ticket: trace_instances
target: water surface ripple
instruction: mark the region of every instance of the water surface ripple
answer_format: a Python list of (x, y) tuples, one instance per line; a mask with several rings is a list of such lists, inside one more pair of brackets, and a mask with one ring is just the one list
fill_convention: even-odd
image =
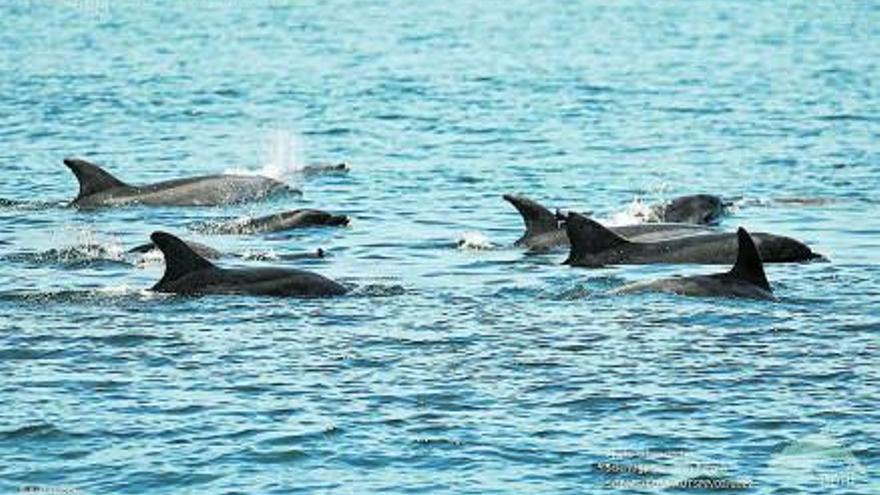
[[(751, 480), (750, 493), (872, 493), (878, 489), (880, 277), (880, 97), (880, 9), (870, 2), (474, 1), (364, 3), (352, 1), (128, 2), (35, 0), (0, 4), (0, 164), (0, 403), (0, 493), (28, 487), (69, 488), (85, 493), (612, 493), (617, 482), (668, 483), (691, 480)], [(703, 191), (735, 199), (739, 207), (724, 223), (801, 238), (833, 262), (767, 267), (780, 303), (606, 294), (626, 282), (672, 274), (706, 272), (705, 267), (634, 267), (587, 270), (559, 266), (565, 255), (529, 256), (508, 246), (522, 233), (520, 217), (500, 196), (508, 191), (606, 217), (625, 212), (635, 198), (652, 201)], [(301, 163), (349, 161), (350, 175), (285, 178), (305, 195), (252, 205), (200, 209), (146, 208), (82, 211), (65, 208), (78, 186), (61, 161), (66, 156), (87, 156), (134, 184), (225, 171), (282, 171)], [(316, 270), (356, 288), (352, 298), (309, 301), (246, 297), (169, 298), (146, 290), (162, 276), (162, 261), (124, 253), (158, 229), (176, 232), (230, 254), (222, 264), (283, 264)], [(320, 208), (352, 216), (350, 228), (248, 236), (211, 236), (193, 226), (301, 207)], [(320, 247), (329, 253), (324, 259), (294, 259)], [(652, 473), (614, 472), (629, 465)]]

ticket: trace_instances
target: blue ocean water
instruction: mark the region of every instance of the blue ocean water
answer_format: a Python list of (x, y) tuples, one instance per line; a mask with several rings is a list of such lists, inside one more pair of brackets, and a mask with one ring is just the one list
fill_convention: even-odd
[[(741, 482), (745, 493), (877, 493), (880, 458), (880, 308), (880, 8), (873, 2), (474, 1), (263, 1), (111, 2), (103, 0), (32, 0), (0, 3), (0, 199), (0, 472), (0, 493), (36, 490), (76, 493), (614, 493), (627, 490), (660, 491), (679, 481)], [(701, 191), (735, 199), (736, 209), (722, 224), (801, 238), (833, 262), (767, 266), (779, 303), (606, 293), (627, 282), (667, 275), (718, 271), (707, 267), (626, 267), (591, 270), (561, 267), (564, 253), (533, 257), (509, 246), (523, 231), (519, 215), (499, 197), (506, 192), (522, 192), (550, 205), (595, 212), (602, 219), (628, 215), (635, 199), (652, 202)], [(133, 260), (122, 252), (160, 228), (245, 257), (221, 260), (224, 265), (286, 264), (320, 272), (355, 287), (352, 297), (312, 301), (248, 297), (167, 297), (148, 292), (164, 271), (160, 259)], [(67, 156), (87, 157), (134, 184), (232, 170), (275, 175), (303, 189), (303, 197), (209, 209), (137, 208), (81, 212), (64, 206), (77, 192), (76, 181), (60, 161)], [(249, 236), (210, 236), (193, 229), (199, 222), (264, 214), (307, 205), (353, 216), (350, 228)], [(303, 179), (294, 172), (306, 162), (351, 162), (351, 174)], [(282, 256), (320, 248), (330, 253), (325, 259), (285, 261)]]

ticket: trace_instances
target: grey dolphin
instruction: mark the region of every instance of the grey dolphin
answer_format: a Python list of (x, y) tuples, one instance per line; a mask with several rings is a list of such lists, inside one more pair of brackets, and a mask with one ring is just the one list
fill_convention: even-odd
[[(593, 267), (613, 264), (690, 263), (713, 264), (733, 263), (737, 256), (738, 246), (737, 235), (733, 233), (713, 233), (649, 242), (628, 239), (612, 231), (595, 221), (577, 213), (569, 213), (565, 221), (567, 234), (571, 242), (570, 254), (564, 264)], [(795, 262), (822, 259), (821, 255), (814, 253), (809, 247), (794, 239), (770, 234), (760, 233), (753, 235), (764, 262)]]
[(648, 216), (647, 221), (652, 222), (667, 222), (712, 225), (717, 223), (727, 211), (728, 203), (718, 196), (706, 194), (698, 194), (677, 197), (668, 202), (651, 207), (651, 215)]
[(305, 166), (299, 171), (302, 176), (311, 177), (321, 175), (330, 175), (345, 174), (351, 170), (347, 162), (335, 163), (337, 164), (327, 163), (323, 163), (308, 165)]
[(84, 160), (75, 158), (67, 158), (63, 162), (75, 175), (79, 182), (80, 189), (78, 197), (70, 204), (81, 207), (114, 206), (137, 204), (160, 206), (211, 206), (257, 200), (278, 192), (295, 192), (286, 185), (269, 177), (234, 175), (211, 175), (166, 181), (148, 185), (136, 186), (126, 184), (98, 166)]
[(274, 232), (300, 228), (320, 226), (346, 226), (349, 222), (349, 218), (344, 215), (335, 215), (322, 210), (308, 209), (298, 209), (241, 221), (232, 221), (210, 225), (201, 229), (212, 234), (250, 234), (264, 232)]
[(346, 294), (347, 289), (339, 283), (312, 272), (286, 268), (249, 268), (227, 269), (218, 267), (196, 253), (180, 239), (170, 234), (162, 232), (154, 232), (151, 236), (151, 241), (162, 251), (165, 258), (165, 272), (163, 277), (151, 290), (161, 292), (191, 295), (206, 294), (242, 294), (297, 297), (326, 297)]
[[(565, 227), (560, 225), (560, 219), (546, 207), (524, 196), (518, 195), (504, 194), (503, 198), (514, 206), (522, 216), (527, 230), (513, 245), (527, 248), (533, 251), (545, 251), (569, 246), (569, 239)], [(660, 223), (646, 223), (623, 226), (609, 227), (612, 231), (632, 239), (651, 241), (716, 232), (705, 226), (686, 224)]]
[(631, 284), (613, 291), (620, 294), (648, 292), (665, 292), (688, 296), (748, 298), (762, 300), (776, 300), (765, 274), (760, 254), (752, 238), (745, 229), (740, 228), (737, 233), (738, 251), (735, 263), (730, 271), (717, 274), (670, 278)]

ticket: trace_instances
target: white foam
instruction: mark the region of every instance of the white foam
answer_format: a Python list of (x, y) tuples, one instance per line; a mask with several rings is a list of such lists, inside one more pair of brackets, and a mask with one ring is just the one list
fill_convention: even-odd
[(118, 296), (137, 293), (141, 291), (141, 288), (133, 288), (125, 283), (120, 285), (100, 287), (95, 291), (100, 294), (114, 296)]
[(491, 241), (487, 235), (478, 231), (472, 231), (470, 232), (464, 232), (457, 241), (458, 248), (462, 250), (487, 250), (494, 249), (495, 245)]
[(164, 256), (159, 249), (153, 249), (142, 254), (136, 262), (135, 266), (142, 269), (151, 266), (164, 264)]
[(106, 238), (90, 228), (75, 228), (65, 227), (62, 232), (59, 232), (55, 237), (59, 235), (67, 239), (73, 238), (75, 242), (62, 250), (69, 257), (74, 257), (77, 259), (86, 259), (119, 261), (123, 260), (125, 251), (120, 241), (115, 237)]
[(256, 217), (249, 215), (242, 215), (230, 221), (231, 224), (237, 227), (242, 227), (246, 225)]
[(281, 258), (278, 255), (273, 249), (265, 250), (248, 249), (241, 255), (242, 259), (250, 261), (264, 261), (277, 260)]
[(612, 226), (627, 225), (644, 223), (651, 220), (657, 216), (652, 210), (651, 207), (643, 202), (640, 197), (635, 197), (628, 207), (624, 211), (615, 213), (604, 223)]
[(105, 250), (105, 255), (110, 259), (118, 261), (123, 259), (125, 254), (125, 250), (122, 244), (118, 238), (114, 237), (109, 240), (100, 244)]

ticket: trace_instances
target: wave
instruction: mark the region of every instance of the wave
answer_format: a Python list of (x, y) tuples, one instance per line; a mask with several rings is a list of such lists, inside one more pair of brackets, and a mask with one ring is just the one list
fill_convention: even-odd
[(111, 243), (107, 244), (88, 243), (36, 252), (23, 252), (4, 255), (1, 259), (8, 261), (44, 265), (42, 264), (59, 265), (70, 267), (78, 267), (104, 263), (123, 264), (131, 264), (125, 257), (125, 252), (119, 244)]
[(27, 211), (36, 211), (66, 208), (69, 204), (65, 201), (30, 201), (4, 198), (0, 198), (0, 209), (18, 210)]
[(172, 297), (171, 295), (152, 291), (147, 287), (134, 287), (124, 284), (123, 285), (109, 286), (96, 289), (47, 291), (8, 291), (0, 292), (0, 301), (6, 301), (21, 304), (32, 304), (41, 306), (50, 303), (66, 304), (70, 303), (85, 304), (94, 303), (105, 305), (109, 301), (124, 301), (141, 302)]

